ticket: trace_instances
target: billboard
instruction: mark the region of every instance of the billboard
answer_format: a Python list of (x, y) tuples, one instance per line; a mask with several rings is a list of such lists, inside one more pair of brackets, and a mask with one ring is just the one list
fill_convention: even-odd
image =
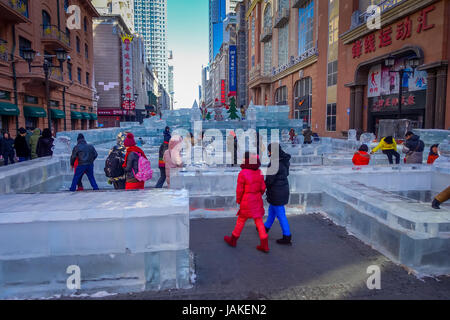
[(237, 56), (237, 52), (236, 45), (230, 45), (229, 48), (229, 95), (232, 96), (236, 96), (237, 86), (237, 60), (236, 62)]

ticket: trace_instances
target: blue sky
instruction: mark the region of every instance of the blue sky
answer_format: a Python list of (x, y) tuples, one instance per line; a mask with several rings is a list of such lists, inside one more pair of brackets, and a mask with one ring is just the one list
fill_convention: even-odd
[(208, 64), (208, 43), (209, 39), (208, 22), (208, 0), (168, 0), (168, 49), (173, 51), (174, 59), (168, 62), (174, 65), (174, 83), (175, 99), (174, 108), (191, 108), (194, 100), (198, 98), (198, 87), (201, 83), (201, 66)]

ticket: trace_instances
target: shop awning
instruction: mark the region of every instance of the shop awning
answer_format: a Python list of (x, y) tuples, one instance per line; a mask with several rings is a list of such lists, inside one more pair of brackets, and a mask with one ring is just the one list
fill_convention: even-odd
[(65, 114), (63, 110), (55, 109), (50, 109), (51, 113), (51, 117), (55, 119), (63, 119), (65, 118)]
[(11, 116), (18, 116), (20, 113), (20, 111), (16, 105), (14, 104), (4, 102), (0, 102), (0, 115)]
[(77, 120), (78, 119), (82, 119), (83, 117), (81, 113), (76, 111), (71, 111), (71, 119)]
[(92, 113), (90, 114), (91, 120), (97, 120), (98, 119), (97, 114)]
[(25, 106), (23, 107), (24, 111), (24, 116), (26, 117), (41, 118), (45, 118), (47, 115), (47, 113), (44, 108), (40, 107), (29, 106)]
[(90, 120), (91, 118), (89, 114), (90, 113), (81, 112), (82, 118), (83, 119)]

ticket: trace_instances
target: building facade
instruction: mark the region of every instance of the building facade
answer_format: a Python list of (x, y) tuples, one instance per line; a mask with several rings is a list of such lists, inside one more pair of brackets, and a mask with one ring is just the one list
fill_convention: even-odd
[(135, 31), (143, 36), (145, 40), (146, 55), (149, 61), (153, 66), (158, 78), (166, 91), (169, 91), (168, 49), (167, 48), (167, 0), (135, 0), (134, 5), (134, 15)]
[(92, 0), (92, 4), (96, 7), (97, 10), (100, 15), (120, 15), (126, 24), (129, 28), (131, 32), (134, 32), (134, 0)]
[[(54, 135), (57, 131), (96, 128), (97, 111), (94, 107), (95, 96), (93, 86), (94, 63), (93, 56), (92, 18), (99, 16), (89, 0), (73, 0), (70, 4), (80, 7), (79, 24), (74, 26), (67, 24), (72, 14), (65, 11), (69, 8), (69, 1), (18, 1), (0, 0), (0, 117), (1, 129), (9, 131), (15, 137), (18, 127), (32, 128), (49, 128), (48, 116), (49, 112)], [(46, 97), (45, 75), (43, 69), (44, 59), (55, 68), (49, 69), (49, 98)], [(60, 48), (68, 52), (68, 58), (59, 69), (59, 63), (56, 58), (56, 53)], [(36, 53), (30, 72), (24, 53), (31, 48)]]
[(248, 99), (247, 83), (248, 79), (248, 55), (247, 51), (248, 45), (247, 38), (248, 40), (248, 30), (246, 20), (247, 6), (246, 8), (247, 2), (246, 1), (238, 2), (235, 8), (237, 21), (236, 30), (237, 62), (237, 95), (236, 102), (237, 106), (247, 106), (249, 102)]

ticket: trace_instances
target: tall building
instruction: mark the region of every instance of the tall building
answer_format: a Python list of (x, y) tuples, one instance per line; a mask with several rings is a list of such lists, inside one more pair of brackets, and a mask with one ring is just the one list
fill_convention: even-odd
[(134, 0), (92, 0), (92, 3), (96, 8), (100, 15), (120, 15), (125, 23), (132, 32), (134, 32)]
[(134, 0), (134, 13), (135, 31), (143, 36), (145, 40), (146, 55), (157, 74), (158, 78), (165, 89), (169, 92), (169, 78), (168, 61), (167, 38), (167, 0)]
[(174, 66), (170, 65), (168, 67), (168, 73), (169, 91), (168, 91), (171, 98), (171, 109), (173, 109), (174, 97)]

